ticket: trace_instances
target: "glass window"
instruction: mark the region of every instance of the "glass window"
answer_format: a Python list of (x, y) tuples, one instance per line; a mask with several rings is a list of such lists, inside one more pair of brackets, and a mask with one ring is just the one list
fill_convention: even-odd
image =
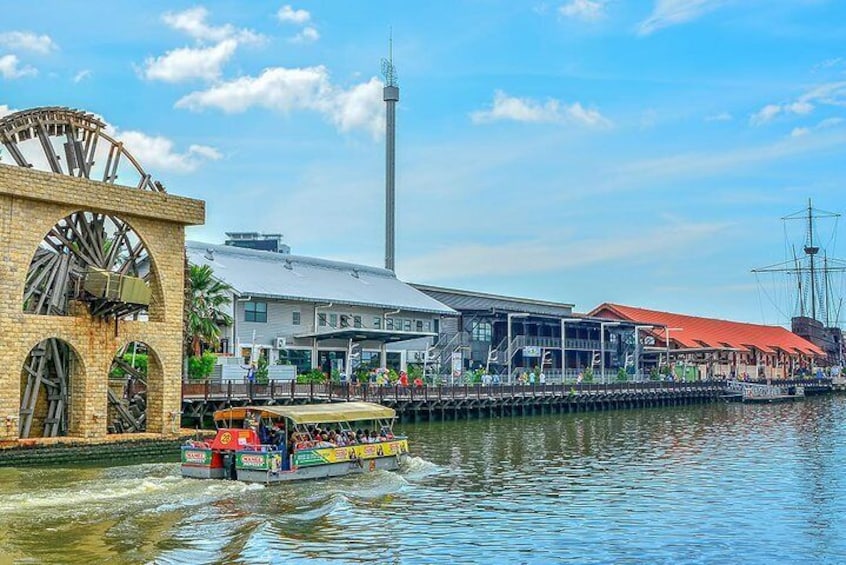
[(267, 323), (267, 302), (247, 302), (245, 305), (245, 322), (258, 322)]
[(301, 325), (301, 313), (298, 311), (294, 311), (292, 314), (292, 324), (295, 325)]
[(492, 328), (490, 322), (479, 322), (473, 327), (472, 336), (472, 341), (490, 342), (492, 335)]
[(431, 332), (431, 321), (426, 321), (425, 326), (425, 331), (427, 332)]
[(298, 374), (305, 373), (311, 370), (311, 350), (286, 349), (288, 350), (280, 350), (277, 363), (281, 365), (295, 365)]
[(393, 330), (394, 328), (394, 319), (392, 318), (387, 318), (386, 323), (386, 329), (389, 330)]
[(338, 324), (338, 318), (337, 314), (330, 314), (329, 317), (329, 323), (330, 327), (336, 328)]
[(403, 327), (404, 331), (411, 331), (411, 323), (412, 321), (408, 319), (406, 319), (405, 321), (404, 319)]
[(423, 331), (423, 321), (419, 320), (417, 321), (416, 322), (416, 331), (421, 332)]
[(347, 315), (341, 315), (340, 318), (340, 327), (344, 328), (349, 327), (349, 316)]
[(376, 329), (381, 329), (382, 322), (382, 318), (379, 316), (374, 316), (373, 321), (373, 327)]
[(326, 326), (327, 324), (327, 317), (325, 313), (321, 313), (318, 315), (319, 325), (320, 326)]
[(354, 319), (354, 327), (357, 328), (361, 328), (362, 326), (362, 320), (361, 316), (354, 316), (353, 321)]

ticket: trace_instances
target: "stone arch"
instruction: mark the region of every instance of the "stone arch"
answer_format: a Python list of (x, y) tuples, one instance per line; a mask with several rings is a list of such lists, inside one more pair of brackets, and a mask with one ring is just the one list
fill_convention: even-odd
[(107, 395), (108, 408), (107, 427), (108, 433), (138, 433), (147, 431), (148, 420), (155, 417), (156, 412), (148, 410), (149, 403), (161, 404), (161, 391), (163, 386), (164, 372), (162, 363), (154, 348), (146, 341), (137, 339), (128, 341), (118, 349), (110, 367)]
[[(43, 237), (34, 243), (35, 250), (27, 270), (23, 275), (21, 308), (26, 313), (53, 315), (73, 315), (71, 301), (82, 299), (88, 301), (90, 313), (103, 317), (124, 317), (129, 313), (145, 312), (145, 318), (154, 321), (163, 321), (165, 305), (161, 278), (153, 252), (144, 234), (135, 226), (133, 221), (122, 216), (89, 210), (76, 210), (62, 216), (50, 227), (42, 231)], [(107, 271), (117, 275), (143, 279), (150, 292), (149, 304), (142, 307), (117, 306), (105, 300), (97, 300), (85, 283), (85, 272), (92, 268)]]
[(84, 393), (86, 369), (84, 358), (71, 342), (60, 337), (48, 337), (32, 345), (23, 362), (20, 375), (20, 408), (18, 422), (18, 434), (20, 438), (41, 437), (51, 437), (73, 435), (80, 423), (76, 421), (78, 414), (72, 401)]

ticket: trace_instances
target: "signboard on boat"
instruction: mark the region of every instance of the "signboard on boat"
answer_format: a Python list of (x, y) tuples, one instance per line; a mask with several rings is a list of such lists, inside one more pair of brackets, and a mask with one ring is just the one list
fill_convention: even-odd
[(212, 454), (211, 450), (201, 449), (183, 449), (181, 453), (181, 461), (183, 464), (203, 466), (211, 466)]
[(265, 470), (269, 468), (269, 464), (267, 454), (260, 452), (238, 452), (236, 455), (236, 466), (240, 469), (261, 470)]
[(388, 442), (341, 447), (333, 447), (299, 451), (294, 453), (294, 466), (302, 467), (338, 463), (348, 461), (356, 461), (360, 459), (372, 459), (380, 457), (394, 456), (399, 454), (408, 452), (407, 440), (403, 439)]

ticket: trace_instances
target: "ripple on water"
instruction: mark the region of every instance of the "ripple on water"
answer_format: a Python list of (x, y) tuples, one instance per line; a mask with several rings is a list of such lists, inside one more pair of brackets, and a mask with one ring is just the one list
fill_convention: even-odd
[(300, 562), (309, 559), (343, 562), (487, 562), (548, 563), (555, 561), (634, 563), (723, 562), (845, 562), (846, 538), (839, 533), (846, 520), (846, 492), (842, 470), (846, 463), (846, 398), (825, 398), (778, 406), (714, 406), (408, 425), (414, 454), (398, 473), (379, 472), (327, 481), (285, 484), (271, 487), (178, 478), (178, 465), (158, 464), (102, 469), (0, 470), (0, 563), (6, 555), (51, 562), (56, 555), (79, 562), (242, 563)]

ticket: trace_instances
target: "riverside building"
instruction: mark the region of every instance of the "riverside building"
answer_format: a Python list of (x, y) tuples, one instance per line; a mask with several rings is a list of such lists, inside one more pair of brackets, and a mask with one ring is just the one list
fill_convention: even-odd
[(592, 310), (589, 315), (609, 320), (636, 324), (643, 329), (642, 337), (645, 342), (644, 355), (652, 365), (669, 363), (677, 375), (692, 379), (743, 377), (776, 379), (789, 378), (813, 372), (817, 366), (825, 364), (826, 354), (820, 347), (780, 326), (770, 326), (686, 315), (608, 303), (604, 303)]
[(189, 264), (211, 266), (215, 277), (233, 287), (233, 299), (228, 312), (233, 318), (232, 327), (222, 328), (220, 353), (231, 358), (234, 369), (230, 376), (244, 375), (242, 367), (263, 357), (269, 364), (272, 376), (281, 374), (285, 378), (314, 369), (331, 370), (347, 373), (359, 367), (370, 368), (386, 367), (404, 371), (409, 363), (423, 363), (425, 352), (439, 333), (441, 321), (456, 315), (455, 311), (398, 279), (392, 272), (382, 268), (240, 247), (188, 241), (185, 248)]

